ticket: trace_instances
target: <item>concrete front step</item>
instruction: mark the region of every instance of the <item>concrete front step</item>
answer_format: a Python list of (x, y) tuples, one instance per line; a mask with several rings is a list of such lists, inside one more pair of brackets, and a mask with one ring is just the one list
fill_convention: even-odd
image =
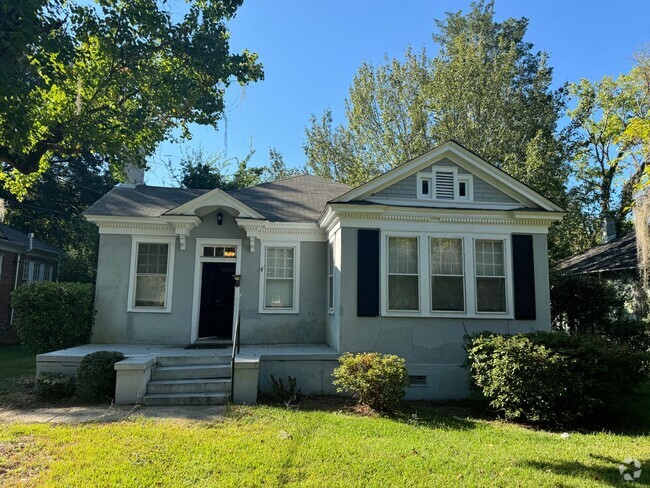
[(147, 394), (203, 393), (230, 392), (231, 379), (223, 379), (194, 379), (172, 380), (153, 380), (148, 383), (147, 390)]
[(230, 365), (210, 365), (200, 364), (202, 365), (178, 366), (159, 366), (152, 368), (151, 380), (172, 380), (195, 379), (226, 378), (230, 378), (231, 374), (231, 370)]
[(231, 356), (229, 352), (220, 352), (219, 354), (201, 355), (196, 355), (180, 356), (176, 355), (168, 356), (157, 356), (157, 362), (159, 366), (181, 366), (204, 365), (221, 365), (230, 364)]
[(167, 394), (148, 394), (144, 396), (144, 404), (148, 406), (167, 406), (190, 405), (219, 405), (228, 403), (229, 399), (229, 393), (177, 393), (175, 394), (169, 393)]

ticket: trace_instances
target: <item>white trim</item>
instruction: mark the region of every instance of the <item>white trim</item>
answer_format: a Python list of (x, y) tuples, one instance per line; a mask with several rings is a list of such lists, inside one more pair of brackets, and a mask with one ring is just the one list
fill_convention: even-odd
[[(160, 237), (144, 235), (132, 235), (128, 293), (127, 312), (142, 313), (170, 313), (172, 310), (173, 280), (175, 259), (175, 237)], [(134, 306), (135, 298), (135, 279), (137, 268), (137, 262), (138, 246), (140, 243), (149, 244), (168, 244), (168, 256), (166, 282), (165, 293), (165, 308), (139, 307)]]
[[(193, 292), (192, 314), (190, 336), (190, 343), (194, 343), (198, 338), (198, 333), (200, 313), (201, 282), (202, 274), (202, 262), (235, 262), (236, 267), (235, 274), (241, 274), (241, 263), (242, 239), (199, 238), (196, 238), (195, 261)], [(221, 246), (236, 246), (236, 258), (205, 258), (201, 256), (201, 250), (204, 245)], [(233, 331), (238, 317), (240, 306), (240, 288), (235, 286), (233, 313)]]
[(125, 217), (103, 216), (85, 215), (85, 218), (98, 226), (100, 234), (138, 235), (143, 236), (160, 236), (171, 237), (175, 235), (174, 228), (158, 217)]
[[(289, 242), (284, 240), (269, 240), (261, 242), (260, 251), (260, 265), (259, 269), (260, 275), (258, 313), (263, 314), (299, 314), (300, 282), (300, 275), (301, 271), (300, 262), (300, 241)], [(294, 264), (293, 277), (294, 282), (293, 291), (293, 307), (280, 309), (276, 308), (265, 308), (266, 286), (265, 266), (266, 254), (266, 249), (270, 247), (273, 248), (294, 248), (294, 254), (293, 260)]]
[[(327, 270), (326, 275), (327, 279), (326, 286), (326, 292), (327, 296), (326, 303), (328, 314), (333, 315), (335, 310), (336, 270), (335, 262), (336, 263), (335, 254), (336, 250), (335, 246), (336, 242), (336, 235), (332, 235), (328, 240), (327, 245)], [(330, 292), (329, 288), (330, 284), (330, 275), (331, 277), (332, 283), (331, 304), (330, 301)]]
[[(448, 318), (488, 318), (506, 320), (514, 319), (511, 238), (511, 234), (489, 234), (477, 235), (471, 232), (444, 232), (438, 231), (426, 232), (421, 229), (416, 231), (387, 231), (382, 229), (381, 234), (380, 257), (380, 279), (381, 315), (388, 317), (425, 317)], [(464, 275), (465, 312), (448, 311), (431, 311), (430, 256), (430, 238), (463, 238)], [(388, 263), (387, 259), (388, 237), (418, 237), (419, 295), (419, 311), (394, 311), (388, 310)], [(474, 252), (476, 239), (483, 240), (504, 240), (504, 261), (506, 276), (506, 313), (486, 312), (478, 312), (476, 302), (476, 286), (475, 257)]]
[[(418, 200), (431, 200), (432, 196), (433, 184), (433, 178), (431, 174), (422, 172), (417, 174), (416, 181), (417, 188), (416, 192)], [(422, 191), (422, 183), (424, 180), (428, 180), (428, 194), (424, 194)], [(373, 198), (372, 201), (377, 201), (378, 199)], [(408, 200), (411, 204), (412, 204), (412, 200)], [(367, 200), (371, 200), (370, 198)]]
[(348, 202), (366, 198), (397, 182), (408, 176), (422, 170), (440, 160), (447, 159), (480, 178), (514, 199), (521, 202), (530, 207), (538, 207), (545, 210), (556, 212), (563, 212), (562, 208), (504, 172), (480, 158), (453, 141), (448, 141), (412, 160), (407, 162), (336, 198), (332, 202)]
[(217, 188), (164, 213), (165, 216), (190, 215), (195, 215), (196, 210), (202, 207), (209, 206), (228, 207), (237, 211), (239, 217), (245, 217), (257, 219), (264, 219), (265, 217), (233, 196), (218, 188)]
[(319, 227), (317, 223), (289, 222), (271, 222), (266, 220), (248, 219), (244, 219), (236, 218), (235, 220), (238, 226), (244, 230), (249, 240), (250, 250), (251, 253), (255, 252), (255, 240), (259, 239), (260, 241), (267, 240), (282, 241), (290, 243), (297, 242), (323, 242), (327, 241), (327, 233)]
[[(474, 191), (473, 174), (459, 174), (457, 178), (456, 187), (456, 198), (457, 202), (466, 202), (470, 203), (474, 201)], [(460, 184), (465, 182), (466, 188), (466, 196), (464, 197), (460, 196)], [(482, 207), (485, 208), (485, 205)]]

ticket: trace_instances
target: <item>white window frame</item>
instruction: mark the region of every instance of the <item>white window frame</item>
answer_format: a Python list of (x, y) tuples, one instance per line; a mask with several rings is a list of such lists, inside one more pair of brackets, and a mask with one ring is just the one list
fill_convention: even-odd
[[(383, 315), (391, 316), (417, 316), (422, 314), (423, 306), (423, 288), (422, 283), (423, 279), (422, 270), (422, 242), (421, 235), (414, 233), (407, 233), (391, 232), (382, 234), (380, 254), (381, 263), (380, 267), (381, 275), (381, 304)], [(389, 267), (388, 240), (392, 237), (403, 237), (416, 238), (418, 254), (418, 287), (419, 293), (417, 310), (392, 310), (388, 308), (389, 304), (389, 284), (388, 286)]]
[[(431, 200), (432, 198), (434, 188), (433, 187), (433, 175), (430, 173), (417, 173), (417, 198), (420, 199)], [(429, 183), (429, 194), (422, 194), (422, 183), (426, 179)]]
[[(469, 173), (459, 173), (458, 168), (450, 166), (433, 166), (430, 171), (419, 172), (416, 177), (417, 185), (416, 191), (418, 200), (425, 200), (450, 203), (455, 202), (474, 202), (473, 181), (473, 175)], [(436, 187), (437, 173), (453, 173), (453, 181), (454, 195), (453, 199), (440, 199), (436, 198), (437, 189)], [(422, 182), (425, 180), (429, 181), (429, 194), (427, 195), (422, 193)], [(459, 191), (460, 182), (466, 183), (466, 197), (461, 197)]]
[[(471, 202), (474, 200), (473, 191), (473, 175), (469, 174), (459, 174), (456, 179), (455, 192), (455, 200), (466, 202)], [(466, 196), (464, 197), (460, 196), (460, 183), (466, 183)]]
[[(326, 286), (327, 294), (327, 306), (329, 314), (334, 314), (336, 297), (336, 276), (335, 267), (336, 260), (335, 255), (336, 251), (335, 240), (334, 236), (328, 240), (327, 244), (328, 248), (327, 251), (328, 255), (327, 272), (327, 282)], [(330, 300), (330, 280), (332, 289), (331, 292), (331, 303)]]
[[(466, 255), (465, 248), (467, 244), (465, 238), (458, 236), (440, 236), (428, 235), (427, 239), (428, 249), (427, 257), (428, 263), (429, 294), (428, 292), (429, 308), (430, 314), (442, 314), (447, 316), (456, 315), (466, 316), (468, 308), (467, 301), (467, 278)], [(461, 259), (463, 274), (462, 273), (463, 285), (463, 300), (464, 310), (460, 311), (448, 310), (433, 310), (432, 298), (431, 297), (432, 292), (431, 287), (431, 278), (433, 275), (432, 270), (431, 255), (432, 245), (431, 243), (432, 239), (438, 239), (461, 240)], [(452, 276), (457, 277), (460, 275), (444, 275), (440, 274), (435, 276)]]
[(33, 281), (33, 274), (34, 262), (32, 261), (26, 261), (28, 260), (24, 261), (22, 275), (22, 280), (29, 283)]
[[(259, 294), (258, 313), (263, 314), (295, 314), (299, 313), (300, 283), (300, 242), (283, 241), (279, 240), (277, 241), (262, 241), (260, 255), (260, 271)], [(267, 308), (265, 305), (266, 289), (266, 277), (265, 273), (266, 257), (267, 248), (293, 248), (294, 252), (294, 269), (293, 308)]]
[[(510, 249), (508, 245), (509, 239), (505, 239), (491, 236), (487, 237), (482, 236), (474, 238), (472, 243), (473, 262), (473, 278), (475, 291), (474, 304), (477, 315), (484, 316), (494, 315), (497, 316), (502, 316), (509, 313), (511, 300), (512, 276), (508, 264), (510, 260), (508, 257), (510, 254)], [(504, 263), (504, 270), (505, 276), (501, 277), (495, 276), (484, 276), (482, 277), (495, 278), (503, 278), (505, 283), (505, 312), (500, 312), (478, 311), (478, 295), (476, 282), (478, 277), (476, 270), (477, 265), (475, 256), (476, 254), (476, 240), (485, 241), (503, 241)]]
[[(382, 231), (381, 238), (380, 259), (381, 315), (388, 317), (415, 317), (456, 318), (477, 318), (509, 320), (514, 319), (511, 238), (511, 234), (476, 234), (451, 232)], [(430, 238), (463, 238), (465, 312), (451, 311), (431, 311), (430, 256)], [(388, 237), (418, 237), (419, 281), (419, 311), (396, 311), (388, 309)], [(506, 291), (506, 312), (479, 312), (477, 308), (476, 287), (475, 240), (504, 240), (504, 256)]]
[[(132, 241), (128, 292), (127, 312), (148, 313), (170, 313), (172, 309), (173, 283), (173, 277), (175, 258), (175, 251), (176, 237), (132, 236)], [(135, 301), (138, 245), (141, 244), (168, 244), (168, 256), (166, 282), (165, 289), (166, 293), (165, 298), (165, 305), (163, 308), (145, 307), (135, 307)]]

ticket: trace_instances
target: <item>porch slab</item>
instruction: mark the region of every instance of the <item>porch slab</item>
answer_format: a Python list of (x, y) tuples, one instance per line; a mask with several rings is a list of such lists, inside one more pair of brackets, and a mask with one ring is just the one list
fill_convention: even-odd
[(258, 357), (262, 360), (267, 360), (286, 361), (297, 360), (301, 361), (306, 360), (337, 360), (340, 354), (337, 351), (326, 344), (280, 344), (276, 345), (242, 345), (240, 349), (240, 354), (248, 356)]

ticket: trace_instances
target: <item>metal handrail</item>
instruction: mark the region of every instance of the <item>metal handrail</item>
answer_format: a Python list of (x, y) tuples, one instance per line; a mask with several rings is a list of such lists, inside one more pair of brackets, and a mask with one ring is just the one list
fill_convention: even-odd
[(240, 351), (240, 335), (239, 331), (240, 327), (240, 314), (238, 311), (237, 320), (235, 326), (233, 341), (233, 346), (231, 356), (231, 378), (230, 397), (230, 401), (233, 402), (234, 400), (235, 368), (235, 360), (236, 356)]

